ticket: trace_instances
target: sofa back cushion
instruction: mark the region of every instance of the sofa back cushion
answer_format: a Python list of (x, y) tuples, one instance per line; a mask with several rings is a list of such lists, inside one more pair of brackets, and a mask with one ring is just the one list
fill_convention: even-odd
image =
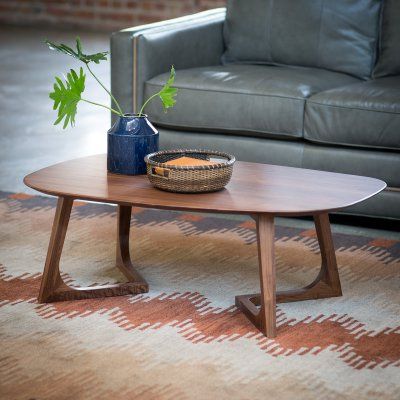
[(381, 26), (381, 33), (379, 43), (379, 51), (378, 60), (374, 70), (374, 77), (376, 78), (391, 75), (400, 75), (400, 0), (384, 0), (382, 13)]
[(381, 0), (228, 0), (227, 15), (224, 27), (224, 35), (226, 50), (222, 58), (224, 64), (234, 62), (261, 63), (318, 67), (349, 74), (365, 79), (370, 78), (375, 63), (379, 24)]

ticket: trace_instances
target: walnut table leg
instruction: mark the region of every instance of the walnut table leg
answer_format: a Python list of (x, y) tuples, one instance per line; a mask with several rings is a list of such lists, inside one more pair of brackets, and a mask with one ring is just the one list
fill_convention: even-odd
[[(274, 247), (274, 217), (266, 214), (262, 214), (256, 217), (259, 267), (261, 295), (241, 296), (236, 296), (236, 306), (241, 309), (254, 325), (268, 337), (272, 338), (276, 336), (276, 285), (275, 270)], [(255, 304), (252, 298), (258, 296), (258, 304)]]
[[(269, 337), (275, 337), (275, 325), (271, 321), (275, 316), (275, 309), (271, 310), (272, 306), (271, 293), (275, 293), (275, 274), (274, 263), (272, 259), (274, 257), (273, 242), (271, 244), (271, 234), (273, 238), (273, 222), (270, 217), (260, 216), (256, 218), (257, 222), (257, 232), (260, 270), (261, 294), (253, 294), (236, 296), (236, 304), (254, 324), (265, 334)], [(321, 268), (315, 280), (304, 288), (292, 290), (282, 291), (276, 293), (276, 303), (308, 300), (342, 296), (342, 294), (329, 220), (328, 213), (320, 214), (314, 216), (314, 220), (322, 259)]]
[(126, 283), (97, 286), (72, 288), (64, 283), (60, 274), (59, 263), (70, 217), (72, 207), (73, 203), (73, 199), (68, 197), (59, 197), (55, 214), (51, 236), (38, 299), (39, 303), (84, 299), (121, 295), (142, 293), (148, 291), (148, 285), (140, 275), (134, 269), (131, 262), (129, 254), (129, 236), (131, 208), (126, 206), (119, 206), (118, 211), (117, 259), (117, 266), (130, 281)]

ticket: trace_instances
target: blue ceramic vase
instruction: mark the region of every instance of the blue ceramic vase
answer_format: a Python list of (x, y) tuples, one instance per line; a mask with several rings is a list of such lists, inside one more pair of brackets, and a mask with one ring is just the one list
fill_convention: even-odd
[(118, 118), (112, 127), (108, 132), (107, 168), (109, 172), (120, 174), (133, 175), (146, 174), (146, 165), (143, 158), (148, 154), (159, 150), (159, 134), (155, 127), (151, 124), (146, 115), (141, 115), (127, 114)]

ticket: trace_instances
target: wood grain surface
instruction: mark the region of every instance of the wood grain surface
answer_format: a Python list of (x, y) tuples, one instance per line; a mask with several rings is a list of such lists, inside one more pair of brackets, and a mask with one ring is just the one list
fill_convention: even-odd
[(305, 215), (341, 209), (362, 201), (382, 191), (386, 186), (385, 182), (374, 178), (265, 164), (242, 162), (235, 163), (232, 179), (225, 189), (220, 192), (196, 194), (180, 194), (165, 192), (153, 188), (145, 175), (130, 176), (107, 173), (106, 162), (106, 155), (95, 155), (64, 162), (42, 169), (25, 177), (24, 182), (30, 187), (44, 193), (71, 198), (145, 207), (184, 210), (252, 214), (264, 213), (276, 215)]

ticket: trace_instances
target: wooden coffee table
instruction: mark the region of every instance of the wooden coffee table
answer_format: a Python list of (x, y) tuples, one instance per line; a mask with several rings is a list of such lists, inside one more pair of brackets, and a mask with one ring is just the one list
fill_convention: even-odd
[[(149, 291), (148, 284), (132, 265), (129, 250), (129, 237), (132, 206), (190, 211), (246, 214), (255, 219), (257, 227), (258, 252), (261, 294), (242, 295), (236, 296), (236, 304), (257, 328), (268, 337), (276, 337), (276, 302), (287, 302), (341, 296), (341, 288), (330, 227), (328, 212), (341, 209), (365, 200), (383, 190), (387, 186), (383, 181), (366, 177), (263, 164), (240, 162), (235, 163), (232, 179), (225, 189), (219, 192), (199, 194), (178, 194), (160, 191), (152, 187), (146, 176), (129, 176), (109, 174), (106, 169), (106, 155), (96, 155), (60, 163), (43, 169), (26, 176), (24, 181), (27, 186), (47, 194), (59, 196), (38, 299), (40, 303), (141, 293)], [(71, 288), (63, 282), (59, 269), (59, 263), (74, 199), (111, 203), (118, 205), (116, 264), (130, 282), (126, 283), (97, 287)], [(313, 215), (322, 257), (321, 269), (315, 280), (305, 288), (276, 293), (274, 250), (274, 216), (298, 216)]]

